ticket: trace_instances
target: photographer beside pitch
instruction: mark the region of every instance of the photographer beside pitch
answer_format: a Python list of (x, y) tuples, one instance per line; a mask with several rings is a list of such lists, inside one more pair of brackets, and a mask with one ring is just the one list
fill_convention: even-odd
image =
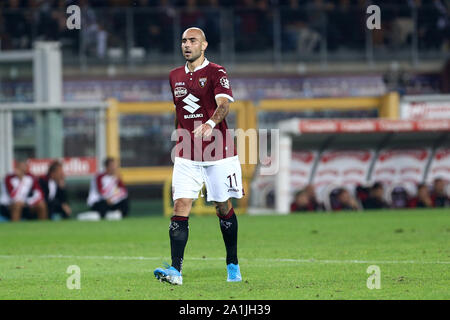
[(170, 82), (176, 113), (176, 124), (178, 136), (176, 148), (172, 182), (172, 191), (174, 203), (174, 211), (169, 229), (172, 264), (164, 268), (157, 268), (153, 273), (158, 280), (180, 285), (182, 284), (182, 267), (185, 247), (187, 243), (189, 230), (188, 221), (193, 200), (197, 199), (202, 186), (206, 184), (207, 194), (207, 201), (214, 201), (216, 208), (216, 213), (219, 218), (221, 230), (226, 248), (227, 282), (242, 281), (237, 255), (238, 222), (229, 198), (243, 198), (243, 193), (241, 169), (233, 138), (229, 133), (225, 118), (229, 111), (229, 103), (234, 101), (226, 70), (222, 66), (209, 62), (204, 55), (208, 44), (203, 31), (198, 28), (189, 28), (183, 33), (181, 48), (187, 64), (170, 72)]

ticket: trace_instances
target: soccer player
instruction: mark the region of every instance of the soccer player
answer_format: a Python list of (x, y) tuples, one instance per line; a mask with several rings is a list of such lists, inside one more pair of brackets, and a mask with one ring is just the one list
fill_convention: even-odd
[(19, 161), (13, 173), (6, 176), (2, 184), (2, 191), (0, 197), (0, 204), (6, 208), (12, 222), (15, 222), (20, 220), (22, 216), (33, 218), (37, 216), (38, 219), (43, 220), (47, 219), (47, 210), (44, 199), (43, 193), (36, 178), (28, 173), (26, 161)]
[(188, 28), (182, 35), (181, 49), (187, 64), (170, 71), (170, 84), (176, 111), (176, 124), (178, 136), (176, 147), (172, 183), (172, 192), (174, 203), (174, 210), (169, 230), (172, 264), (154, 271), (154, 275), (158, 280), (180, 285), (182, 284), (182, 267), (185, 247), (188, 240), (188, 220), (192, 204), (205, 184), (207, 192), (207, 201), (214, 202), (226, 248), (227, 282), (242, 281), (237, 255), (238, 222), (229, 198), (243, 198), (242, 178), (241, 169), (233, 139), (229, 131), (225, 118), (229, 111), (229, 104), (234, 101), (226, 70), (221, 66), (208, 61), (204, 54), (208, 45), (203, 30), (197, 28)]
[(105, 171), (95, 175), (91, 181), (87, 203), (91, 210), (99, 212), (100, 216), (103, 218), (110, 212), (120, 211), (120, 217), (126, 217), (129, 211), (128, 196), (128, 192), (124, 184), (119, 175), (117, 162), (113, 157), (109, 157), (104, 160), (104, 165)]

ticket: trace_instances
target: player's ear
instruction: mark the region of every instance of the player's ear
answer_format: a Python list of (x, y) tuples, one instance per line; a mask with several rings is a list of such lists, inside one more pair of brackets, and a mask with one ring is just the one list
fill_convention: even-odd
[(202, 44), (202, 51), (205, 51), (208, 45), (208, 42), (207, 41), (203, 41)]

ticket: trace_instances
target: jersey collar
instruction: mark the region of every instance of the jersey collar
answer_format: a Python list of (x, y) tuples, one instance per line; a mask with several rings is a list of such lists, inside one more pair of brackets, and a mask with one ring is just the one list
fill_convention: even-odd
[[(204, 62), (199, 66), (195, 68), (193, 72), (194, 72), (203, 68), (207, 66), (209, 63), (208, 59), (205, 56)], [(185, 74), (190, 73), (190, 71), (187, 65), (187, 61), (185, 65), (185, 71), (187, 73)]]

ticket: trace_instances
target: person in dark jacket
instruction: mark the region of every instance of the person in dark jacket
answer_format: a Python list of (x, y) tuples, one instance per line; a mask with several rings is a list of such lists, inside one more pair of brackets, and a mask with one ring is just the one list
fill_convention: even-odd
[(311, 211), (320, 211), (324, 210), (324, 208), (323, 203), (320, 203), (317, 199), (315, 189), (313, 185), (312, 184), (308, 184), (304, 189), (308, 197), (309, 201), (309, 207), (312, 208)]
[(291, 213), (295, 212), (299, 212), (314, 211), (314, 209), (310, 204), (307, 192), (304, 189), (299, 191), (295, 194), (294, 200), (291, 204), (290, 209)]
[(333, 211), (350, 211), (357, 210), (359, 209), (358, 204), (354, 198), (353, 198), (348, 190), (344, 188), (341, 188), (337, 190), (336, 195), (336, 204), (333, 208)]
[(429, 208), (433, 207), (433, 202), (430, 196), (430, 194), (427, 186), (423, 183), (422, 183), (417, 186), (417, 196), (411, 200), (409, 207), (414, 208)]
[(46, 203), (48, 208), (49, 217), (52, 218), (57, 214), (61, 214), (61, 216), (65, 219), (69, 218), (72, 213), (72, 209), (68, 203), (67, 194), (65, 187), (65, 182), (62, 164), (58, 161), (53, 161), (50, 165), (46, 176), (40, 178), (39, 181), (40, 186), (44, 194)]
[(380, 209), (387, 208), (389, 207), (388, 203), (384, 200), (384, 188), (381, 182), (375, 182), (371, 188), (369, 193), (369, 197), (364, 201), (363, 202), (363, 208), (366, 209)]
[(433, 204), (434, 207), (446, 207), (450, 206), (450, 199), (446, 192), (446, 183), (444, 179), (440, 178), (436, 178), (433, 182), (433, 187), (431, 197)]

